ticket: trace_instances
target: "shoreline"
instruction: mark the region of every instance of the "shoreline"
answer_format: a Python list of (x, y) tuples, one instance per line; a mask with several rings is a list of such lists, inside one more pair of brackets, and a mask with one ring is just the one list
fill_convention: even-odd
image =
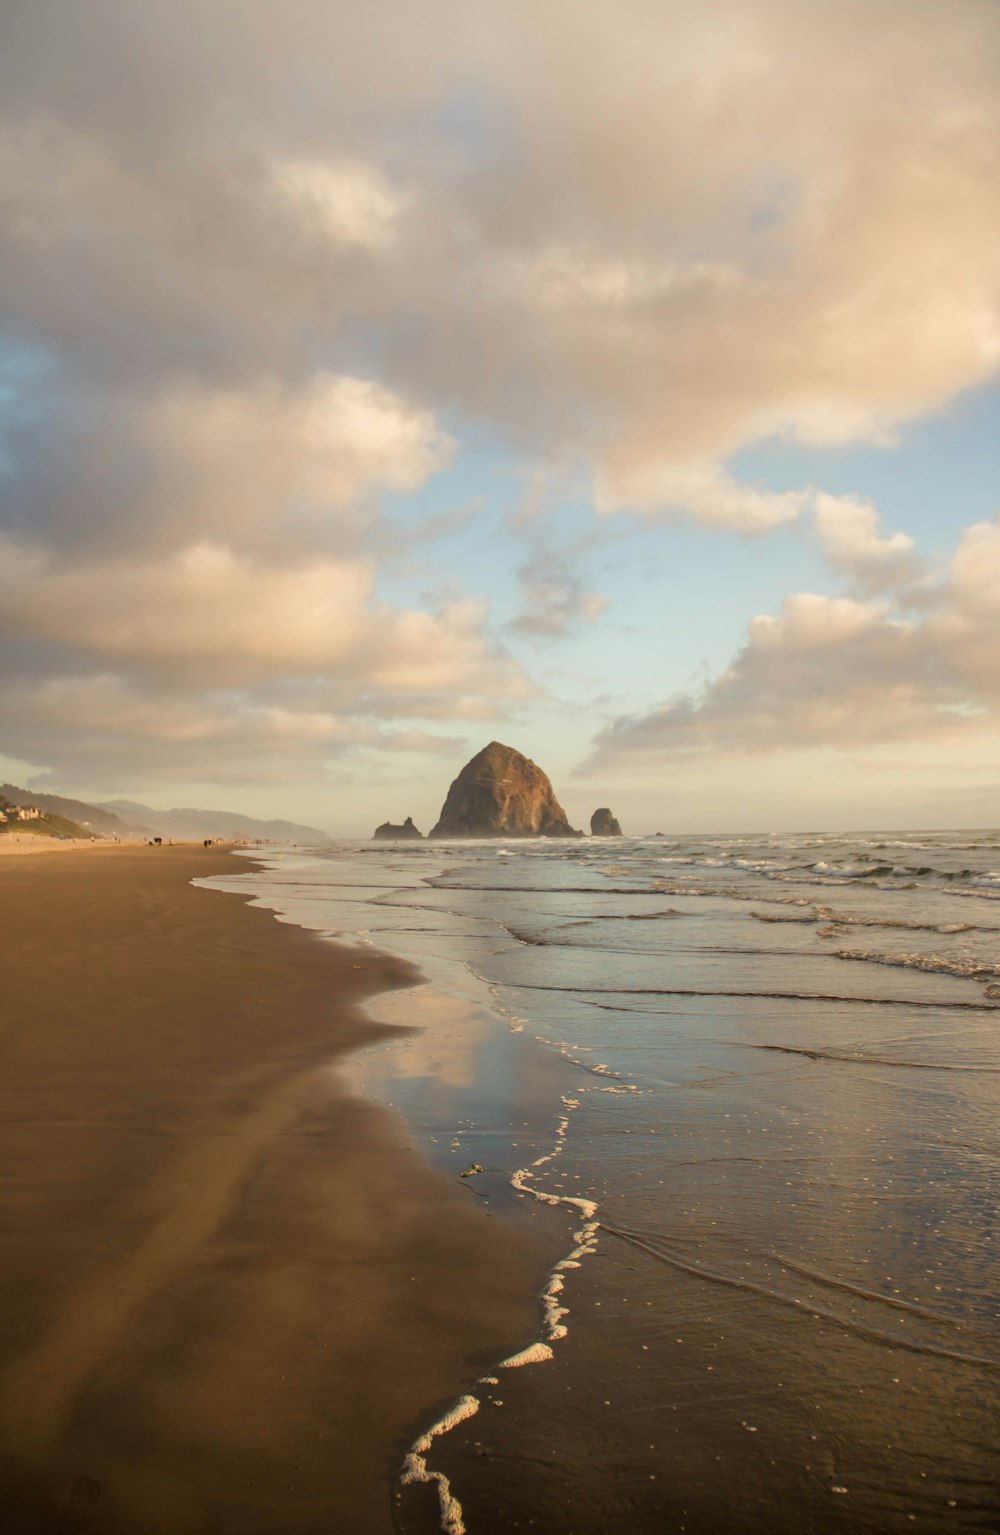
[(102, 858), (0, 860), (5, 940), (5, 1019), (0, 1038), (1, 1113), (9, 1152), (0, 1179), (8, 1235), (0, 1298), (9, 1324), (0, 1351), (0, 1501), (13, 1531), (198, 1532), (232, 1527), (242, 1532), (389, 1531), (394, 1478), (414, 1432), (484, 1364), (535, 1336), (546, 1258), (539, 1243), (504, 1223), (501, 1242), (492, 1216), (415, 1151), (393, 1114), (349, 1090), (336, 1068), (351, 1052), (401, 1033), (374, 1023), (361, 1009), (367, 998), (417, 981), (416, 968), (371, 949), (342, 948), (250, 904), (189, 882), (233, 869), (228, 848), (105, 844)]
[[(148, 839), (132, 839), (116, 842), (98, 838), (93, 839), (65, 838), (22, 832), (6, 831), (0, 834), (0, 857), (25, 855), (35, 853), (54, 853), (110, 851), (116, 849), (144, 847), (148, 845)], [(194, 847), (194, 843), (180, 845)]]

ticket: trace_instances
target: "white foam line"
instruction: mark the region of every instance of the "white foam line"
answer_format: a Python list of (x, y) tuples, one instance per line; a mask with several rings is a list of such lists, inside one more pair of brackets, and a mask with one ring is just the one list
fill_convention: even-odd
[(437, 1485), (440, 1511), (440, 1527), (444, 1535), (466, 1535), (466, 1528), (463, 1521), (461, 1504), (452, 1494), (449, 1478), (442, 1473), (429, 1470), (424, 1457), (431, 1447), (434, 1438), (449, 1431), (478, 1412), (481, 1403), (475, 1396), (464, 1395), (443, 1416), (415, 1441), (404, 1460), (400, 1476), (401, 1485), (424, 1483)]
[(412, 1445), (411, 1452), (424, 1453), (430, 1448), (434, 1438), (449, 1431), (476, 1413), (480, 1405), (478, 1399), (470, 1395), (464, 1395), (454, 1405), (421, 1436)]
[(568, 1330), (562, 1321), (563, 1317), (569, 1314), (568, 1308), (559, 1304), (558, 1298), (563, 1291), (565, 1282), (561, 1273), (553, 1273), (542, 1295), (543, 1311), (547, 1334), (550, 1340), (558, 1340), (568, 1335)]
[(546, 1343), (536, 1342), (502, 1361), (497, 1368), (506, 1369), (519, 1368), (526, 1365), (543, 1362), (553, 1358), (553, 1351)]
[[(566, 1112), (557, 1119), (554, 1148), (511, 1176), (510, 1184), (518, 1193), (527, 1194), (545, 1204), (566, 1206), (582, 1214), (584, 1225), (573, 1234), (574, 1247), (570, 1254), (555, 1264), (542, 1294), (543, 1320), (547, 1342), (539, 1340), (500, 1362), (496, 1369), (512, 1369), (547, 1361), (555, 1357), (550, 1344), (566, 1337), (569, 1331), (562, 1318), (569, 1316), (569, 1308), (559, 1303), (564, 1291), (564, 1272), (580, 1268), (582, 1259), (595, 1252), (600, 1223), (595, 1219), (598, 1206), (594, 1200), (557, 1194), (532, 1186), (534, 1170), (558, 1158), (564, 1150), (571, 1114), (582, 1105), (580, 1098), (563, 1095), (561, 1101)], [(436, 1437), (447, 1432), (478, 1412), (481, 1403), (475, 1396), (465, 1395), (413, 1444), (404, 1461), (400, 1476), (401, 1486), (417, 1482), (437, 1484), (440, 1512), (440, 1528), (444, 1535), (466, 1535), (460, 1502), (453, 1496), (448, 1476), (429, 1469), (425, 1457)], [(499, 1384), (496, 1375), (483, 1375), (477, 1384), (485, 1386)], [(581, 1089), (585, 1091), (626, 1091), (622, 1088)], [(597, 1072), (613, 1075), (607, 1067), (598, 1067)]]
[(565, 1094), (561, 1099), (565, 1112), (557, 1121), (555, 1146), (550, 1152), (538, 1158), (529, 1166), (516, 1171), (509, 1182), (518, 1193), (530, 1195), (542, 1203), (575, 1209), (583, 1216), (584, 1226), (573, 1237), (575, 1245), (570, 1254), (555, 1265), (541, 1296), (545, 1336), (549, 1343), (561, 1340), (569, 1334), (563, 1318), (569, 1315), (569, 1308), (559, 1302), (564, 1288), (563, 1274), (566, 1270), (579, 1268), (582, 1258), (595, 1252), (599, 1222), (595, 1220), (598, 1207), (595, 1201), (579, 1197), (555, 1194), (534, 1185), (535, 1169), (555, 1160), (564, 1150), (571, 1115), (581, 1105), (581, 1098)]

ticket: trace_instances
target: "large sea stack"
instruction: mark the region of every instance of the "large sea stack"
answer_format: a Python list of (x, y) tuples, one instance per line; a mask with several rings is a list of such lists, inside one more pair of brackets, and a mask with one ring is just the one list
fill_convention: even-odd
[(432, 838), (548, 837), (578, 837), (583, 834), (571, 827), (546, 774), (534, 763), (512, 748), (492, 741), (465, 766), (450, 787), (438, 822), (428, 835)]

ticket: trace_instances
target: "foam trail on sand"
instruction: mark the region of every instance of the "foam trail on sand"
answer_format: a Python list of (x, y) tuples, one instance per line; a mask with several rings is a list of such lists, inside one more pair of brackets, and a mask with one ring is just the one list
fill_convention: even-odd
[[(517, 1169), (509, 1181), (518, 1194), (529, 1195), (542, 1203), (576, 1210), (583, 1216), (584, 1224), (581, 1230), (574, 1233), (574, 1248), (568, 1256), (556, 1264), (542, 1293), (543, 1319), (546, 1339), (550, 1343), (567, 1337), (568, 1330), (563, 1319), (569, 1315), (569, 1308), (561, 1303), (565, 1286), (564, 1271), (580, 1267), (580, 1259), (596, 1251), (596, 1238), (600, 1223), (595, 1218), (598, 1207), (596, 1201), (582, 1197), (552, 1193), (535, 1185), (536, 1170), (554, 1161), (563, 1153), (571, 1114), (580, 1107), (581, 1097), (565, 1094), (561, 1099), (564, 1111), (557, 1123), (555, 1144), (551, 1151), (537, 1158), (528, 1167)], [(582, 1088), (580, 1092), (606, 1090)]]
[(504, 1369), (518, 1368), (530, 1364), (544, 1362), (554, 1357), (552, 1350), (546, 1343), (536, 1342), (502, 1361), (498, 1367)]
[(461, 1503), (452, 1495), (449, 1478), (442, 1473), (429, 1470), (425, 1456), (431, 1447), (434, 1438), (449, 1431), (478, 1412), (481, 1403), (474, 1396), (464, 1395), (434, 1424), (414, 1442), (403, 1463), (400, 1478), (401, 1486), (416, 1483), (437, 1483), (441, 1519), (440, 1526), (445, 1535), (465, 1535), (466, 1528), (463, 1521)]
[[(555, 1160), (563, 1151), (571, 1114), (580, 1107), (581, 1098), (566, 1094), (561, 1099), (564, 1111), (557, 1121), (553, 1150), (539, 1157), (528, 1167), (516, 1170), (509, 1182), (518, 1193), (529, 1195), (543, 1203), (573, 1209), (583, 1216), (584, 1225), (573, 1233), (574, 1246), (569, 1255), (556, 1264), (541, 1295), (545, 1341), (538, 1340), (498, 1363), (496, 1370), (515, 1369), (553, 1359), (552, 1343), (567, 1337), (568, 1330), (563, 1320), (569, 1313), (569, 1308), (561, 1304), (565, 1284), (564, 1271), (580, 1268), (580, 1259), (595, 1252), (599, 1223), (595, 1218), (598, 1203), (587, 1198), (552, 1194), (531, 1184), (537, 1169)], [(435, 1438), (448, 1432), (477, 1413), (481, 1404), (478, 1398), (468, 1393), (414, 1442), (404, 1460), (399, 1478), (401, 1486), (417, 1483), (437, 1483), (440, 1511), (440, 1527), (444, 1535), (466, 1535), (460, 1501), (453, 1495), (449, 1477), (428, 1468), (426, 1456)], [(477, 1386), (497, 1386), (499, 1377), (491, 1373), (480, 1376)], [(609, 1090), (583, 1088), (580, 1092)]]

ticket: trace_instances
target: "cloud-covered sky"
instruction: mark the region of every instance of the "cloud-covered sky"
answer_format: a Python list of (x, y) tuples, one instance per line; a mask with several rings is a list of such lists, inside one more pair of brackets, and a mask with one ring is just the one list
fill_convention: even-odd
[(1000, 797), (1000, 8), (989, 0), (438, 0), (345, 5), (338, 0), (90, 0), (8, 7), (0, 52), (0, 742), (9, 774), (84, 795), (212, 802), (358, 832), (389, 816), (430, 821), (462, 760), (497, 735), (548, 768), (578, 823), (609, 801), (632, 829), (997, 822)]

